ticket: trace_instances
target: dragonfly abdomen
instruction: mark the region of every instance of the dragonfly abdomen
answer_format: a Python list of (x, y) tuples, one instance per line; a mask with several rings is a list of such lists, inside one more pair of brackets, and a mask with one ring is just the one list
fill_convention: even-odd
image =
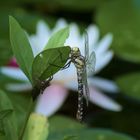
[(78, 87), (78, 105), (77, 114), (77, 118), (81, 123), (83, 116), (83, 95), (84, 97), (83, 92), (83, 88), (82, 75), (83, 70), (82, 69), (78, 69), (77, 67), (77, 73)]

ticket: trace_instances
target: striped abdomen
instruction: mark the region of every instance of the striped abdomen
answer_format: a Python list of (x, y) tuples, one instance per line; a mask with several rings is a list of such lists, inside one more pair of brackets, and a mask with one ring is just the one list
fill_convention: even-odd
[(84, 97), (83, 92), (83, 86), (82, 77), (83, 69), (77, 68), (77, 73), (78, 87), (78, 103), (77, 116), (76, 114), (77, 119), (81, 122), (83, 117), (83, 95)]

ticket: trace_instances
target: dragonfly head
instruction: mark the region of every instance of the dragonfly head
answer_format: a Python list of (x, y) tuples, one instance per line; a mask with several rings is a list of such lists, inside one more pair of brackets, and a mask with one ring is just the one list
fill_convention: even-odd
[(71, 55), (75, 56), (79, 56), (80, 55), (80, 51), (78, 47), (73, 47), (71, 50)]

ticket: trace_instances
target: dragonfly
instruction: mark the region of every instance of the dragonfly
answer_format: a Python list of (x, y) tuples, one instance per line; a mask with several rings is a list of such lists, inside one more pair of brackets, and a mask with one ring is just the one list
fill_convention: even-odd
[(32, 92), (32, 97), (33, 101), (37, 99), (36, 98), (40, 95), (38, 94), (43, 94), (44, 90), (49, 86), (50, 86), (50, 82), (53, 78), (53, 76), (50, 77), (46, 80), (42, 80), (42, 81), (38, 79), (37, 82), (37, 84), (33, 87)]
[(83, 118), (84, 101), (83, 100), (85, 94), (86, 98), (86, 103), (88, 107), (88, 102), (90, 97), (87, 78), (88, 73), (93, 73), (95, 70), (95, 63), (96, 59), (94, 50), (90, 55), (89, 52), (89, 48), (88, 35), (86, 31), (85, 32), (85, 48), (84, 57), (81, 53), (79, 48), (77, 47), (75, 47), (71, 48), (70, 56), (69, 57), (70, 61), (65, 65), (65, 68), (69, 67), (71, 63), (71, 62), (75, 65), (77, 72), (78, 89), (78, 106), (76, 118), (81, 122)]

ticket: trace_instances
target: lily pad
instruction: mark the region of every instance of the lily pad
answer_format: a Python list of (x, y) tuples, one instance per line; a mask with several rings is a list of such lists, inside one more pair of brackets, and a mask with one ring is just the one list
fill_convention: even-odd
[(119, 133), (112, 130), (102, 129), (88, 129), (84, 124), (80, 124), (80, 123), (75, 121), (75, 120), (62, 116), (57, 116), (50, 119), (50, 131), (49, 135), (48, 140), (94, 140), (92, 139), (97, 140), (135, 140), (137, 139), (133, 138), (132, 137), (125, 134)]
[(126, 95), (130, 97), (135, 99), (140, 100), (140, 73), (138, 72), (136, 73), (131, 73), (124, 75), (121, 76), (116, 79), (116, 81), (121, 91)]
[(125, 60), (137, 63), (140, 63), (140, 34), (139, 30), (140, 20), (140, 12), (132, 2), (134, 2), (131, 0), (114, 0), (110, 1), (103, 2), (105, 3), (101, 5), (100, 5), (98, 9), (97, 10), (96, 20), (99, 25), (100, 29), (103, 35), (104, 34), (109, 33), (109, 32), (113, 34), (113, 39), (112, 48), (117, 56)]

